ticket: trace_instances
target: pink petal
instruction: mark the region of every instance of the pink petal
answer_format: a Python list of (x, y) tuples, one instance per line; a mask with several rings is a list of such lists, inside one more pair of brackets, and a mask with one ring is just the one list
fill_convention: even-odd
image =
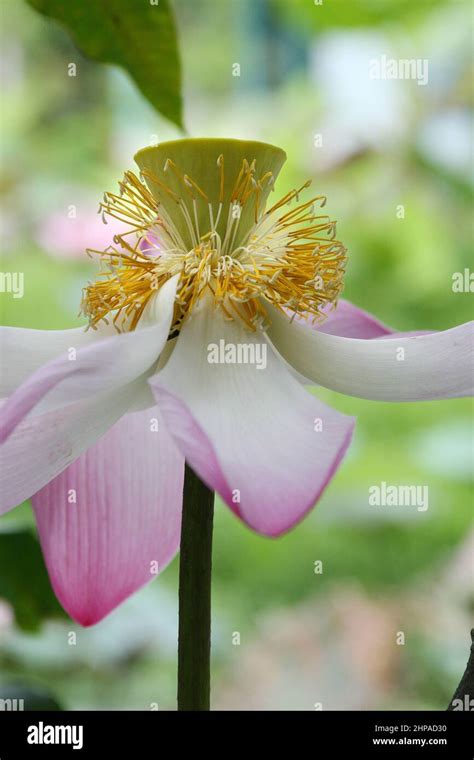
[[(182, 329), (175, 348), (165, 368), (149, 380), (168, 428), (188, 462), (204, 481), (218, 492), (231, 508), (254, 530), (269, 536), (277, 536), (296, 524), (315, 503), (334, 474), (349, 444), (353, 427), (353, 420), (329, 408), (303, 389), (272, 350), (262, 334), (248, 332), (240, 320), (231, 322), (223, 319), (223, 312), (200, 303)], [(267, 348), (267, 369), (259, 369), (253, 364), (211, 364), (207, 362), (209, 344), (218, 343), (221, 338), (228, 344), (264, 344)], [(318, 420), (322, 421), (322, 431), (314, 430)]]
[(336, 308), (329, 307), (324, 310), (327, 316), (324, 322), (312, 324), (311, 321), (306, 321), (300, 318), (295, 318), (296, 321), (321, 332), (329, 334), (355, 338), (370, 339), (388, 335), (395, 331), (377, 319), (372, 315), (349, 302), (341, 298), (337, 304)]
[(98, 442), (32, 498), (41, 542), (52, 585), (63, 607), (76, 621), (85, 626), (96, 623), (166, 567), (179, 549), (184, 460), (163, 425), (157, 407), (126, 415)]
[(19, 388), (10, 396), (2, 409), (2, 418), (0, 426), (0, 443), (6, 440), (20, 422), (44, 399), (42, 411), (47, 411), (124, 386), (144, 373), (156, 362), (168, 338), (173, 311), (177, 277), (166, 283), (157, 294), (153, 310), (161, 314), (161, 320), (130, 333), (118, 334), (112, 337), (97, 340), (86, 346), (78, 346), (73, 360), (68, 353), (60, 355), (37, 370), (23, 382)]
[[(336, 308), (326, 307), (323, 311), (327, 316), (323, 322), (312, 323), (311, 318), (307, 319), (298, 315), (294, 318), (294, 322), (323, 333), (349, 338), (374, 339), (382, 337), (412, 336), (431, 333), (432, 331), (425, 330), (421, 331), (398, 332), (380, 321), (372, 315), (344, 299), (339, 299)], [(292, 313), (288, 312), (291, 318)]]

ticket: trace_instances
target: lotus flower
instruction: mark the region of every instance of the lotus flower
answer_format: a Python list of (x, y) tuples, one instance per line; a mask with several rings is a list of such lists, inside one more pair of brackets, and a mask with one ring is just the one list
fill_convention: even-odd
[(272, 204), (267, 200), (286, 155), (279, 148), (256, 142), (214, 139), (184, 139), (141, 150), (136, 157), (141, 175), (126, 172), (118, 194), (105, 194), (102, 211), (129, 226), (105, 252), (97, 252), (103, 267), (96, 281), (85, 287), (82, 304), (89, 328), (55, 331), (3, 328), (2, 339), (2, 508), (4, 512), (31, 496), (43, 551), (54, 590), (67, 612), (82, 625), (94, 624), (165, 567), (179, 549), (184, 461), (254, 531), (273, 538), (292, 528), (313, 507), (337, 470), (351, 440), (355, 420), (329, 408), (303, 386), (315, 384), (363, 398), (397, 401), (458, 397), (471, 394), (472, 327), (467, 324), (433, 334), (397, 334), (362, 310), (340, 299), (347, 250), (335, 237), (335, 223), (320, 211), (324, 197), (298, 198), (309, 183)]

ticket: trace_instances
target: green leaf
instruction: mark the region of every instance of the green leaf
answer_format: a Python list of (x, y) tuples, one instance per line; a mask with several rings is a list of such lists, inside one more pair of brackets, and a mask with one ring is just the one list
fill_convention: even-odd
[(42, 14), (58, 21), (66, 27), (77, 46), (89, 57), (100, 62), (119, 65), (127, 71), (143, 94), (160, 113), (182, 128), (181, 74), (175, 24), (168, 0), (159, 0), (156, 5), (147, 0), (97, 0), (88, 3), (83, 0), (27, 0), (30, 5)]
[(378, 26), (392, 23), (401, 19), (405, 22), (414, 21), (442, 6), (453, 2), (453, 0), (390, 0), (331, 0), (294, 0), (290, 3), (286, 0), (271, 0), (276, 13), (280, 14), (282, 19), (290, 24), (299, 26), (309, 34), (335, 27), (342, 28)]
[(29, 631), (38, 630), (44, 618), (53, 617), (66, 617), (66, 613), (62, 609), (52, 590), (38, 541), (30, 529), (12, 530), (7, 529), (0, 533), (0, 598), (6, 599), (13, 607), (17, 624), (22, 628)]

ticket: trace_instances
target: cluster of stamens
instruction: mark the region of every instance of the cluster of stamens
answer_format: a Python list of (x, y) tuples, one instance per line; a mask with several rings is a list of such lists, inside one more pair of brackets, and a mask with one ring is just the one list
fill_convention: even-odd
[[(310, 183), (290, 192), (267, 210), (262, 202), (262, 192), (274, 180), (270, 171), (257, 179), (255, 163), (244, 160), (229, 197), (225, 198), (224, 156), (217, 159), (217, 169), (220, 173), (220, 191), (218, 201), (212, 202), (202, 188), (168, 158), (163, 169), (173, 173), (183, 191), (181, 195), (147, 170), (139, 176), (127, 171), (119, 185), (119, 194), (106, 193), (99, 209), (105, 223), (108, 215), (129, 226), (125, 233), (114, 236), (113, 244), (104, 251), (89, 250), (88, 254), (98, 254), (103, 265), (98, 280), (84, 288), (82, 309), (93, 329), (101, 321), (112, 321), (118, 330), (134, 330), (149, 301), (164, 283), (175, 275), (179, 275), (172, 329), (175, 333), (203, 295), (208, 294), (230, 319), (241, 318), (252, 331), (266, 320), (265, 303), (270, 303), (280, 309), (316, 319), (323, 317), (321, 309), (329, 304), (335, 304), (342, 289), (346, 251), (341, 242), (335, 240), (336, 226), (327, 216), (316, 213), (327, 201), (322, 195), (299, 204), (299, 195)], [(177, 225), (163, 204), (156, 199), (144, 182), (148, 178), (174, 203), (182, 216), (183, 225)], [(243, 210), (250, 207), (252, 211), (251, 222), (243, 235), (239, 227)]]

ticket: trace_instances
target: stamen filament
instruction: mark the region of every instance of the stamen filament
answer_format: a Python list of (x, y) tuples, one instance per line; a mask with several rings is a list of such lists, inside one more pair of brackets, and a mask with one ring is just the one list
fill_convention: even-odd
[[(141, 176), (159, 189), (166, 203), (157, 199), (141, 178), (127, 171), (119, 185), (119, 194), (106, 193), (99, 209), (105, 220), (109, 215), (129, 228), (114, 237), (114, 245), (103, 251), (88, 249), (88, 255), (99, 255), (102, 268), (96, 281), (84, 288), (82, 308), (93, 330), (101, 320), (108, 324), (110, 317), (118, 330), (134, 330), (152, 297), (171, 276), (179, 275), (171, 332), (175, 334), (206, 292), (228, 319), (240, 319), (252, 331), (264, 325), (268, 318), (264, 303), (273, 304), (276, 308), (313, 319), (324, 319), (322, 308), (335, 304), (342, 289), (346, 251), (343, 245), (335, 239), (336, 225), (328, 216), (315, 214), (316, 205), (324, 206), (326, 199), (321, 195), (299, 204), (299, 194), (310, 186), (310, 181), (289, 192), (267, 211), (262, 200), (264, 188), (273, 183), (273, 173), (268, 171), (258, 178), (256, 174), (256, 161), (244, 160), (226, 200), (224, 156), (220, 154), (215, 165), (220, 176), (215, 200), (171, 159), (166, 160), (163, 171), (172, 172), (183, 192), (182, 196), (150, 171), (143, 170)], [(251, 201), (253, 205), (252, 213), (242, 229), (242, 213)], [(281, 214), (282, 207), (298, 204)]]

